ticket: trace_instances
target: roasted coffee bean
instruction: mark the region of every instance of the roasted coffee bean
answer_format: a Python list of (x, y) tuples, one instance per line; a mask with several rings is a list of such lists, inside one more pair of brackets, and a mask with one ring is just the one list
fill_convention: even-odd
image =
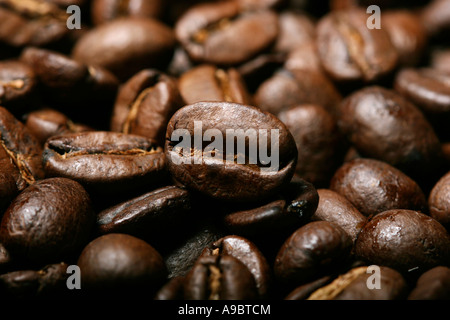
[(0, 171), (0, 216), (2, 215), (9, 205), (11, 201), (19, 192), (14, 176), (7, 170), (10, 168), (1, 168)]
[(429, 66), (432, 68), (449, 73), (450, 73), (450, 50), (442, 49), (435, 49), (430, 53), (430, 57)]
[(165, 281), (167, 276), (167, 270), (163, 260), (159, 252), (147, 242), (133, 236), (119, 233), (115, 233), (97, 237), (85, 246), (78, 259), (77, 264), (80, 269), (81, 279), (81, 287), (94, 297), (109, 298), (116, 298), (120, 297), (129, 299), (133, 297), (152, 298), (155, 293)]
[(242, 262), (252, 274), (255, 280), (257, 290), (260, 298), (268, 298), (270, 293), (270, 289), (272, 278), (271, 269), (265, 257), (255, 244), (246, 238), (234, 235), (230, 235), (218, 240), (204, 250), (202, 256), (212, 255), (213, 256), (222, 257), (227, 255), (232, 256)]
[(31, 101), (30, 100), (35, 92), (37, 84), (36, 76), (32, 68), (21, 62), (17, 61), (0, 61), (0, 105), (7, 107), (11, 110), (17, 109), (22, 109), (24, 104)]
[[(167, 129), (165, 150), (169, 169), (174, 179), (188, 188), (217, 199), (237, 201), (248, 201), (262, 199), (275, 193), (288, 184), (294, 172), (297, 158), (297, 151), (294, 140), (290, 132), (280, 120), (273, 115), (252, 106), (223, 102), (201, 102), (186, 106), (177, 111), (170, 121)], [(276, 157), (261, 161), (268, 153)], [(205, 141), (210, 141), (214, 137), (214, 142), (210, 145), (204, 145)], [(267, 142), (265, 150), (257, 147)], [(179, 143), (180, 135), (184, 136), (183, 141)], [(238, 143), (234, 143), (236, 138)]]
[(123, 17), (137, 17), (160, 18), (162, 15), (164, 7), (164, 0), (129, 0), (125, 1), (119, 0), (93, 0), (91, 6), (91, 15), (93, 24), (98, 25), (104, 23)]
[(279, 30), (279, 34), (273, 48), (274, 51), (281, 52), (290, 52), (299, 46), (312, 41), (315, 41), (316, 31), (315, 24), (312, 19), (312, 18), (305, 14), (291, 11), (284, 11), (279, 14), (279, 22), (280, 26)]
[(153, 69), (144, 69), (136, 74), (125, 83), (121, 87), (116, 100), (111, 121), (111, 130), (128, 134), (134, 134), (146, 137), (154, 140), (162, 145), (164, 144), (165, 132), (169, 121), (174, 112), (182, 106), (182, 102), (175, 79), (165, 74)]
[(186, 300), (256, 300), (258, 296), (254, 277), (247, 267), (237, 259), (230, 255), (218, 256), (213, 256), (209, 255), (200, 257), (187, 275), (184, 284), (184, 296)]
[(304, 104), (316, 104), (322, 106), (331, 113), (341, 101), (341, 95), (329, 78), (322, 73), (304, 69), (305, 70), (296, 69), (291, 70), (281, 69), (272, 76), (263, 82), (258, 88), (254, 96), (255, 104), (263, 110), (277, 115), (281, 112), (293, 107)]
[(363, 226), (367, 223), (368, 219), (355, 208), (351, 202), (347, 200), (347, 198), (332, 190), (326, 189), (319, 189), (317, 190), (319, 197), (319, 203), (317, 209), (311, 219), (314, 221), (327, 221), (340, 226), (349, 236), (355, 242), (359, 233)]
[(421, 60), (423, 58), (428, 40), (427, 33), (418, 15), (408, 10), (392, 10), (384, 12), (381, 17), (381, 22), (382, 28), (386, 30), (392, 42), (398, 53), (399, 59), (399, 64), (409, 66), (417, 65)]
[(278, 18), (275, 12), (268, 10), (243, 10), (235, 0), (223, 2), (200, 4), (192, 7), (179, 18), (175, 26), (175, 33), (177, 38), (192, 59), (197, 62), (208, 63), (223, 66), (230, 66), (240, 64), (252, 58), (266, 49), (275, 41), (278, 34)]
[(91, 192), (100, 193), (117, 193), (145, 187), (155, 186), (165, 176), (165, 158), (163, 150), (152, 141), (144, 137), (134, 135), (111, 132), (90, 131), (86, 132), (56, 136), (47, 140), (43, 154), (43, 164), (47, 177), (56, 176), (69, 178), (78, 181)]
[(440, 33), (449, 29), (450, 25), (449, 21), (450, 13), (450, 6), (448, 1), (442, 0), (433, 0), (425, 6), (421, 12), (421, 19), (429, 35), (436, 36)]
[(274, 264), (274, 272), (277, 279), (282, 282), (291, 285), (299, 285), (314, 280), (319, 277), (323, 276), (327, 269), (334, 268), (343, 263), (349, 256), (352, 246), (352, 241), (349, 235), (340, 227), (333, 223), (325, 221), (315, 221), (309, 223), (298, 229), (291, 235), (280, 248)]
[(154, 232), (160, 236), (165, 232), (170, 233), (170, 230), (188, 220), (186, 216), (192, 208), (189, 192), (176, 186), (169, 186), (160, 188), (135, 198), (106, 209), (98, 213), (97, 218), (97, 223), (100, 233), (124, 233), (133, 235), (141, 238), (147, 236), (152, 236)]
[(32, 0), (27, 1), (19, 0), (3, 0), (0, 4), (0, 42), (15, 47), (24, 47), (29, 45), (36, 46), (43, 46), (53, 44), (67, 37), (69, 33), (66, 22), (68, 17), (65, 10), (48, 1)]
[(10, 174), (15, 180), (18, 191), (22, 191), (24, 188), (38, 180), (44, 178), (44, 172), (41, 159), (42, 153), (42, 149), (38, 141), (30, 132), (25, 125), (13, 116), (7, 109), (0, 107), (0, 130), (1, 134), (0, 139), (0, 161), (3, 172)]
[(72, 105), (90, 100), (108, 102), (113, 101), (119, 84), (117, 79), (112, 73), (105, 69), (97, 66), (82, 63), (74, 60), (68, 56), (52, 50), (31, 47), (23, 50), (20, 59), (32, 68), (42, 88), (49, 96), (48, 100), (58, 102), (71, 103)]
[(366, 26), (368, 17), (365, 10), (357, 9), (344, 10), (334, 11), (321, 18), (317, 26), (317, 43), (319, 55), (321, 59), (323, 67), (334, 80), (340, 82), (352, 82), (357, 81), (361, 83), (373, 82), (379, 80), (390, 73), (394, 71), (398, 63), (398, 53), (391, 41), (389, 35), (385, 29), (370, 29)]
[(179, 89), (183, 99), (186, 104), (192, 104), (203, 101), (223, 101), (247, 104), (251, 104), (251, 98), (248, 92), (244, 80), (235, 68), (224, 69), (218, 68), (212, 65), (204, 64), (192, 68), (180, 76), (179, 81)]
[(428, 199), (428, 203), (430, 216), (438, 221), (448, 229), (450, 228), (450, 172), (449, 172), (440, 179), (431, 191)]
[(310, 70), (314, 72), (320, 73), (324, 73), (321, 63), (317, 50), (317, 45), (316, 41), (310, 41), (297, 46), (289, 52), (284, 63), (284, 68), (290, 71), (295, 70)]
[(138, 18), (124, 17), (98, 26), (89, 31), (79, 39), (73, 49), (72, 54), (74, 59), (88, 65), (96, 65), (109, 70), (121, 80), (127, 80), (136, 73), (146, 68), (160, 67), (161, 65), (168, 64), (173, 53), (176, 40), (172, 30), (167, 26), (157, 20), (149, 18)]
[(419, 183), (433, 175), (440, 168), (441, 156), (441, 144), (434, 129), (417, 107), (408, 101), (395, 91), (376, 86), (370, 86), (355, 92), (347, 97), (338, 108), (338, 124), (342, 132), (361, 155), (361, 156), (380, 160), (400, 169)]
[(276, 196), (274, 200), (264, 204), (250, 208), (245, 208), (250, 205), (244, 205), (244, 209), (234, 209), (233, 212), (226, 214), (223, 220), (226, 227), (232, 232), (240, 235), (247, 236), (256, 237), (265, 239), (268, 234), (282, 233), (284, 238), (287, 231), (291, 233), (308, 221), (317, 209), (319, 197), (314, 185), (302, 179), (296, 179), (280, 191), (281, 196)]
[(82, 249), (89, 239), (95, 223), (95, 216), (91, 206), (91, 201), (89, 195), (80, 184), (72, 180), (64, 178), (49, 178), (37, 182), (23, 190), (12, 202), (3, 216), (0, 227), (0, 239), (13, 258), (37, 263), (48, 261), (63, 260), (73, 254), (77, 254), (77, 250)]
[(401, 71), (397, 74), (395, 85), (395, 89), (412, 102), (427, 114), (450, 114), (450, 76), (447, 72), (429, 68), (415, 69), (408, 68)]
[(441, 265), (448, 265), (450, 262), (450, 235), (440, 223), (434, 219), (422, 213), (416, 211), (399, 209), (401, 210), (389, 210), (377, 215), (367, 223), (361, 231), (357, 239), (355, 246), (356, 255), (365, 261), (372, 264), (389, 267), (394, 269), (409, 277), (422, 273), (433, 267)]
[[(406, 297), (408, 288), (407, 283), (403, 276), (395, 270), (384, 266), (379, 267), (379, 278), (378, 283), (373, 283), (374, 281), (370, 278), (372, 274), (368, 267), (364, 266), (352, 269), (348, 272), (340, 276), (329, 284), (312, 293), (306, 300), (402, 300)], [(368, 284), (375, 286), (371, 289)]]
[(425, 272), (421, 275), (417, 281), (416, 285), (413, 290), (409, 293), (408, 300), (450, 300), (450, 268), (443, 266), (438, 266)]
[(365, 216), (370, 217), (384, 211), (392, 209), (407, 209), (427, 212), (427, 202), (424, 193), (416, 182), (399, 170), (384, 162), (372, 159), (364, 159), (362, 158), (353, 160), (344, 164), (337, 170), (330, 183), (330, 188), (345, 197)]
[(279, 119), (287, 126), (295, 139), (298, 152), (298, 158), (296, 170), (296, 174), (318, 187), (327, 187), (333, 174), (338, 167), (341, 160), (340, 154), (342, 145), (339, 131), (335, 119), (331, 113), (321, 106), (317, 105), (298, 105), (278, 114)]
[(24, 123), (28, 129), (38, 140), (43, 147), (46, 141), (51, 137), (66, 133), (76, 133), (88, 131), (94, 131), (94, 129), (84, 124), (75, 123), (64, 114), (56, 110), (48, 108), (32, 111), (24, 115)]
[(59, 298), (67, 292), (66, 282), (68, 275), (67, 271), (68, 265), (65, 263), (60, 263), (49, 265), (40, 270), (30, 270), (14, 271), (0, 275), (0, 296), (10, 299), (12, 298), (16, 299), (51, 298)]

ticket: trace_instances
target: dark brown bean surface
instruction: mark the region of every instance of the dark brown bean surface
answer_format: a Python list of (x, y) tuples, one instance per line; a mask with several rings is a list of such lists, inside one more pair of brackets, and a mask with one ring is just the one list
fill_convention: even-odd
[(169, 121), (174, 112), (182, 106), (182, 102), (180, 94), (177, 87), (177, 83), (175, 79), (167, 75), (156, 70), (146, 69), (139, 72), (121, 86), (115, 103), (111, 120), (111, 130), (128, 134), (140, 135), (156, 141), (161, 145), (164, 145), (165, 132)]
[(74, 179), (82, 184), (91, 191), (100, 192), (118, 192), (130, 189), (124, 182), (134, 183), (131, 189), (142, 187), (148, 184), (156, 184), (164, 173), (165, 158), (162, 148), (157, 146), (153, 141), (141, 136), (122, 134), (123, 133), (90, 131), (86, 132), (56, 136), (47, 140), (44, 150), (43, 159), (44, 166), (47, 176), (59, 176)]
[(64, 178), (51, 178), (39, 181), (28, 187), (15, 198), (3, 216), (0, 227), (0, 239), (7, 249), (17, 259), (30, 261), (34, 263), (45, 261), (57, 261), (61, 259), (66, 259), (79, 250), (86, 244), (90, 237), (95, 223), (95, 215), (91, 207), (91, 201), (89, 195), (80, 184), (72, 180)]
[(390, 39), (389, 34), (384, 29), (374, 30), (367, 28), (367, 21), (368, 17), (364, 10), (356, 9), (347, 9), (349, 10), (335, 11), (326, 15), (318, 22), (317, 31), (317, 39), (318, 51), (324, 68), (331, 77), (337, 81), (355, 81), (370, 82), (378, 79), (393, 71), (398, 62), (398, 54)]
[(274, 263), (274, 271), (276, 278), (280, 281), (298, 285), (315, 279), (323, 272), (322, 268), (332, 265), (336, 267), (345, 260), (350, 253), (352, 246), (352, 241), (350, 237), (341, 227), (330, 222), (324, 221), (315, 221), (309, 223), (295, 231), (286, 241), (281, 247)]
[(377, 215), (363, 227), (359, 235), (355, 246), (356, 254), (363, 259), (373, 264), (386, 266), (395, 269), (404, 274), (422, 273), (427, 270), (439, 265), (448, 265), (450, 258), (450, 236), (443, 226), (434, 219), (422, 213), (409, 210), (389, 210)]
[(319, 201), (317, 209), (312, 217), (312, 220), (327, 221), (339, 225), (342, 229), (346, 231), (353, 241), (355, 242), (360, 231), (369, 219), (359, 212), (347, 198), (332, 190), (326, 189), (318, 189)]
[(96, 25), (108, 22), (117, 19), (117, 18), (130, 16), (135, 17), (140, 17), (159, 18), (163, 12), (163, 0), (129, 0), (125, 1), (119, 0), (93, 0), (91, 6), (91, 15), (93, 23)]
[(398, 168), (416, 180), (429, 176), (439, 168), (441, 156), (441, 145), (434, 129), (417, 107), (408, 101), (395, 91), (376, 86), (371, 86), (357, 91), (346, 98), (338, 108), (339, 112), (338, 125), (351, 143), (362, 156), (381, 160)]
[(21, 62), (17, 61), (5, 61), (0, 63), (0, 104), (3, 106), (11, 106), (14, 110), (14, 107), (20, 106), (25, 103), (28, 102), (37, 86), (36, 76), (32, 68)]
[(427, 271), (422, 274), (419, 278), (414, 289), (410, 293), (407, 300), (446, 300), (450, 299), (450, 268), (443, 266), (438, 266)]
[(94, 296), (100, 295), (104, 298), (111, 297), (120, 297), (128, 298), (141, 294), (151, 299), (156, 291), (163, 282), (167, 274), (167, 270), (161, 255), (148, 243), (138, 238), (128, 235), (118, 233), (116, 234), (110, 234), (101, 236), (93, 240), (84, 248), (79, 257), (77, 263), (81, 272), (81, 285)]
[[(175, 179), (189, 188), (215, 198), (238, 201), (247, 200), (256, 200), (272, 195), (289, 182), (294, 172), (297, 156), (294, 140), (290, 132), (278, 118), (255, 107), (240, 104), (221, 102), (201, 102), (186, 106), (177, 111), (170, 121), (167, 129), (166, 142), (166, 154), (169, 170)], [(273, 168), (265, 167), (272, 172), (267, 173), (260, 161), (261, 153), (257, 159), (249, 150), (248, 143), (244, 139), (246, 134), (256, 133), (256, 139), (252, 139), (254, 143), (266, 138), (268, 149), (279, 157), (279, 166), (272, 162)], [(214, 129), (214, 136), (223, 137), (221, 142), (217, 140), (213, 152), (209, 151), (205, 152), (202, 140), (207, 129)], [(245, 143), (244, 150), (227, 150), (227, 145), (233, 137), (227, 137), (227, 130), (232, 130), (237, 137), (241, 146)], [(181, 133), (176, 130), (184, 130), (180, 132), (190, 140), (180, 146), (179, 137), (173, 136)], [(271, 141), (272, 130), (278, 130), (278, 142), (275, 136)], [(253, 151), (264, 152), (261, 148)], [(243, 187), (237, 189), (238, 184)], [(196, 129), (200, 122), (200, 127)]]
[(345, 197), (365, 216), (370, 217), (384, 211), (392, 209), (408, 209), (427, 212), (427, 205), (425, 195), (417, 183), (399, 170), (384, 162), (372, 159), (356, 159), (346, 163), (337, 170), (330, 183), (330, 188)]
[(157, 20), (142, 18), (128, 18), (114, 19), (108, 23), (103, 24), (89, 31), (80, 38), (73, 50), (72, 54), (75, 60), (90, 65), (97, 65), (109, 70), (121, 80), (127, 79), (142, 69), (156, 67), (163, 63), (168, 63), (175, 44), (175, 38), (172, 30)]

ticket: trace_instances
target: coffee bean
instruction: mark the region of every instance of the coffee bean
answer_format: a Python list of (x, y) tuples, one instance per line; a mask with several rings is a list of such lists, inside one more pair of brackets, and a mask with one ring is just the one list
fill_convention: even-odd
[(32, 135), (25, 125), (15, 118), (7, 109), (0, 107), (0, 128), (1, 134), (0, 161), (3, 172), (10, 174), (15, 180), (18, 191), (21, 191), (29, 185), (40, 179), (44, 178), (45, 174), (41, 163), (42, 149), (38, 140)]
[(274, 200), (255, 207), (255, 204), (247, 205), (240, 209), (233, 208), (232, 213), (227, 213), (224, 217), (224, 225), (232, 232), (241, 235), (261, 238), (265, 239), (268, 233), (273, 235), (280, 233), (284, 238), (286, 233), (294, 231), (308, 221), (316, 210), (319, 201), (319, 197), (315, 188), (312, 184), (302, 179), (294, 180), (280, 192), (281, 196), (276, 196)]
[(295, 139), (298, 152), (298, 158), (296, 170), (296, 174), (318, 187), (327, 187), (334, 172), (337, 168), (341, 160), (339, 154), (341, 153), (340, 146), (342, 145), (340, 135), (336, 121), (332, 114), (320, 105), (298, 105), (280, 113), (278, 117), (288, 128)]
[(314, 221), (327, 221), (340, 226), (349, 236), (355, 242), (359, 233), (363, 226), (367, 223), (368, 219), (355, 208), (351, 202), (347, 200), (347, 198), (332, 190), (326, 189), (319, 189), (317, 190), (319, 197), (319, 203), (317, 209), (311, 219)]
[(384, 162), (372, 159), (356, 159), (346, 163), (337, 170), (330, 183), (330, 188), (345, 197), (365, 216), (370, 217), (384, 211), (392, 209), (407, 209), (427, 212), (427, 205), (425, 195), (417, 183), (399, 170)]
[(312, 18), (305, 14), (291, 11), (284, 11), (279, 14), (279, 22), (280, 26), (279, 30), (279, 34), (275, 44), (273, 50), (280, 52), (290, 52), (299, 46), (315, 40), (316, 32), (315, 24), (312, 19)]
[[(288, 183), (292, 177), (296, 162), (297, 156), (294, 140), (290, 132), (278, 118), (253, 106), (222, 102), (200, 102), (182, 108), (175, 113), (168, 125), (166, 137), (166, 155), (168, 163), (168, 168), (174, 178), (188, 188), (218, 199), (237, 201), (247, 201), (261, 199), (273, 194)], [(261, 154), (255, 155), (254, 152), (264, 152), (254, 144), (264, 138), (267, 142), (270, 154), (279, 156), (279, 166), (270, 168), (260, 162)], [(213, 150), (204, 149), (203, 142), (197, 143), (209, 129), (214, 130), (215, 145)], [(183, 134), (189, 134), (188, 141), (184, 141), (181, 148), (172, 134), (179, 134), (181, 129)], [(235, 145), (233, 149), (229, 148), (230, 141), (234, 143), (236, 137), (240, 145)], [(269, 137), (274, 131), (278, 132), (278, 137)], [(245, 135), (253, 135), (248, 143)], [(234, 137), (230, 137), (229, 130), (233, 130)], [(264, 174), (268, 170), (272, 170), (271, 174)], [(201, 122), (201, 128), (196, 127)], [(206, 139), (211, 141), (212, 137)]]
[[(47, 140), (43, 154), (43, 163), (47, 176), (56, 176), (69, 178), (78, 181), (91, 192), (104, 194), (109, 192), (116, 193), (133, 190), (151, 185), (155, 186), (165, 175), (165, 158), (162, 148), (156, 145), (153, 141), (141, 136), (111, 132), (90, 131), (86, 132), (62, 135), (53, 137)], [(132, 186), (126, 184), (132, 182)]]
[(270, 289), (272, 278), (271, 269), (265, 257), (254, 243), (247, 239), (239, 236), (231, 235), (220, 239), (213, 243), (210, 247), (206, 248), (202, 254), (202, 256), (214, 256), (221, 257), (229, 255), (241, 261), (248, 269), (252, 274), (255, 280), (257, 290), (260, 298), (268, 298), (270, 293)]
[(247, 104), (251, 104), (251, 98), (244, 81), (240, 74), (235, 68), (224, 69), (218, 68), (212, 65), (204, 64), (192, 68), (181, 75), (179, 79), (179, 89), (185, 103), (192, 104), (203, 101), (223, 101)]
[(413, 69), (409, 68), (401, 71), (397, 74), (395, 85), (395, 89), (421, 109), (425, 114), (450, 114), (450, 87), (449, 83), (450, 79), (450, 75), (446, 72), (428, 68), (418, 69)]
[(413, 289), (408, 296), (408, 300), (446, 300), (450, 299), (450, 268), (443, 266), (437, 266), (425, 272), (421, 275), (417, 281), (416, 285)]
[(436, 266), (443, 265), (448, 265), (450, 257), (450, 236), (443, 226), (436, 220), (422, 213), (416, 211), (399, 209), (397, 210), (390, 210), (380, 213), (367, 223), (361, 231), (356, 242), (355, 251), (358, 256), (369, 263), (389, 267), (409, 276), (422, 273)]
[(67, 16), (65, 10), (50, 2), (42, 2), (38, 0), (23, 1), (17, 0), (6, 0), (1, 2), (0, 11), (0, 42), (14, 47), (37, 46), (43, 46), (53, 44), (68, 36), (69, 30), (66, 24)]
[(103, 298), (121, 298), (141, 297), (154, 298), (152, 297), (166, 279), (167, 274), (167, 270), (163, 260), (159, 252), (148, 243), (140, 239), (130, 235), (114, 233), (97, 237), (85, 246), (79, 257), (77, 263), (80, 269), (81, 277), (81, 287), (94, 297), (99, 295)]
[(91, 205), (90, 197), (81, 185), (75, 181), (64, 178), (51, 178), (41, 180), (23, 190), (12, 202), (3, 216), (0, 227), (0, 237), (2, 242), (14, 259), (18, 259), (36, 263), (48, 261), (63, 260), (78, 252), (88, 241), (95, 224), (95, 217)]
[(285, 242), (281, 247), (274, 263), (274, 271), (276, 278), (284, 283), (289, 283), (290, 286), (295, 285), (299, 285), (314, 280), (323, 274), (327, 268), (335, 268), (349, 256), (352, 246), (352, 240), (342, 228), (330, 222), (324, 221), (315, 221), (309, 223), (295, 231)]
[(171, 29), (157, 20), (149, 18), (137, 18), (125, 17), (97, 26), (82, 36), (77, 42), (73, 49), (72, 54), (75, 60), (88, 65), (96, 65), (109, 70), (121, 80), (127, 80), (136, 73), (143, 69), (157, 67), (164, 64), (168, 64), (175, 45), (175, 38)]
[(278, 34), (278, 18), (274, 11), (268, 10), (243, 10), (236, 1), (200, 4), (192, 7), (179, 18), (175, 26), (175, 33), (177, 38), (192, 59), (197, 62), (209, 63), (222, 66), (230, 66), (239, 64), (249, 60), (267, 48), (275, 41)]
[(139, 72), (122, 85), (118, 94), (114, 107), (113, 114), (111, 120), (111, 130), (128, 134), (134, 134), (143, 136), (154, 140), (163, 146), (166, 128), (169, 121), (174, 112), (182, 106), (182, 101), (178, 89), (176, 80), (169, 76), (156, 70), (146, 69)]
[(133, 0), (124, 2), (120, 0), (93, 0), (91, 6), (91, 15), (94, 26), (104, 23), (123, 17), (141, 17), (158, 18), (162, 16), (164, 5), (164, 1), (160, 0), (149, 0), (151, 1)]
[(398, 53), (400, 65), (412, 66), (420, 63), (424, 55), (426, 46), (428, 41), (428, 36), (424, 26), (421, 23), (419, 15), (407, 10), (389, 10), (391, 11), (384, 12), (381, 19), (382, 28), (386, 29), (392, 42)]
[(322, 106), (331, 113), (341, 101), (341, 95), (329, 78), (322, 73), (304, 69), (304, 70), (297, 69), (289, 70), (281, 69), (261, 84), (256, 91), (254, 99), (257, 106), (264, 110), (277, 115), (281, 112), (293, 107), (304, 104), (316, 104)]
[(450, 189), (450, 173), (448, 173), (442, 177), (433, 188), (429, 196), (428, 201), (429, 208), (430, 212), (430, 216), (438, 221), (448, 229), (450, 226), (450, 203), (449, 199)]
[(441, 156), (441, 145), (434, 129), (417, 107), (409, 102), (399, 94), (392, 90), (377, 86), (371, 86), (355, 92), (347, 97), (338, 108), (338, 125), (343, 133), (362, 156), (380, 160), (400, 169), (419, 183), (428, 179), (440, 169)]
[(183, 300), (184, 298), (184, 276), (178, 276), (170, 279), (166, 284), (161, 287), (155, 295), (154, 300)]
[(220, 256), (213, 256), (209, 255), (200, 257), (187, 275), (184, 284), (184, 296), (186, 300), (255, 300), (258, 296), (255, 281), (253, 275), (244, 264), (237, 259), (230, 255)]
[(367, 28), (367, 21), (368, 17), (365, 10), (357, 9), (344, 10), (334, 11), (321, 18), (317, 26), (317, 41), (318, 51), (324, 68), (327, 72), (335, 81), (342, 82), (350, 82), (357, 81), (365, 83), (376, 81), (390, 73), (395, 69), (398, 63), (398, 53), (391, 41), (389, 35), (385, 29), (372, 29)]
[(290, 292), (285, 298), (285, 300), (305, 300), (314, 292), (318, 289), (326, 285), (332, 281), (334, 279), (330, 276), (325, 276), (323, 277), (306, 284), (301, 285)]
[(0, 104), (5, 107), (7, 107), (11, 110), (18, 109), (23, 109), (25, 103), (29, 102), (35, 91), (36, 90), (37, 82), (36, 76), (32, 68), (21, 62), (17, 61), (2, 61), (0, 64)]
[(26, 114), (24, 118), (24, 123), (28, 129), (39, 141), (42, 147), (44, 147), (46, 141), (51, 137), (66, 133), (75, 133), (89, 131), (94, 131), (94, 129), (86, 125), (75, 123), (64, 114), (56, 110), (48, 108), (43, 108), (45, 109), (36, 110)]
[(406, 281), (402, 275), (394, 269), (383, 266), (379, 267), (379, 288), (369, 288), (368, 283), (371, 283), (371, 274), (367, 272), (368, 268), (364, 266), (352, 269), (348, 272), (340, 276), (329, 284), (312, 293), (307, 300), (401, 300), (405, 298), (408, 289)]
[(97, 214), (97, 223), (99, 230), (102, 234), (107, 233), (127, 233), (141, 238), (149, 235), (154, 237), (153, 232), (161, 237), (164, 232), (168, 233), (177, 225), (179, 225), (188, 220), (186, 216), (191, 208), (191, 201), (189, 193), (185, 190), (175, 186), (169, 186), (160, 188), (102, 211)]
[(448, 2), (444, 0), (433, 0), (425, 6), (421, 12), (421, 20), (427, 31), (429, 35), (436, 36), (441, 32), (447, 30), (450, 26), (449, 21), (450, 11), (450, 7)]

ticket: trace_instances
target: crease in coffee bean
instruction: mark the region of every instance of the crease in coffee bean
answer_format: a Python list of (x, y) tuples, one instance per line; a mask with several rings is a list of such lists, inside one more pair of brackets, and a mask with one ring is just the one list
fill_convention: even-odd
[(213, 33), (219, 30), (223, 30), (228, 27), (229, 27), (232, 21), (232, 20), (236, 19), (236, 17), (234, 18), (223, 18), (216, 22), (210, 24), (194, 33), (191, 37), (192, 41), (198, 44), (204, 44), (211, 33)]
[(224, 100), (228, 102), (232, 102), (234, 101), (230, 86), (230, 80), (228, 74), (222, 69), (217, 69), (214, 75), (216, 81), (223, 94), (224, 98)]
[(5, 143), (1, 138), (0, 140), (0, 144), (5, 151), (9, 156), (11, 160), (19, 171), (21, 176), (25, 181), (28, 185), (35, 183), (35, 179), (29, 167), (26, 165), (26, 161), (31, 159), (33, 157), (17, 153), (13, 151), (6, 147)]

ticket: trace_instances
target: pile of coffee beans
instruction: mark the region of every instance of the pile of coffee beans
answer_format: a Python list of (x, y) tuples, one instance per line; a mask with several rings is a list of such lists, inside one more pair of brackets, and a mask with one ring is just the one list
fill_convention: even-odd
[(0, 299), (61, 299), (233, 300), (413, 300), (450, 299), (450, 0), (194, 0), (0, 0)]

